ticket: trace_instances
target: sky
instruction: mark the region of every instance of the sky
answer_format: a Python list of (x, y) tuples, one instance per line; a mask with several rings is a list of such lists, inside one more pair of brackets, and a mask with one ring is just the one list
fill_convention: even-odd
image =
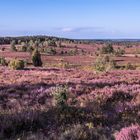
[(140, 39), (140, 0), (0, 0), (0, 36), (12, 36), (35, 35), (45, 35), (62, 37), (80, 39)]

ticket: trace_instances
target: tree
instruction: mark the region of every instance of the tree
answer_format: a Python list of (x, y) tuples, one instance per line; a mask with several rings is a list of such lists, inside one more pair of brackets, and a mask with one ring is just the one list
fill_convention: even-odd
[(32, 55), (32, 60), (33, 64), (35, 67), (39, 67), (42, 66), (41, 54), (40, 53), (37, 49), (35, 49)]

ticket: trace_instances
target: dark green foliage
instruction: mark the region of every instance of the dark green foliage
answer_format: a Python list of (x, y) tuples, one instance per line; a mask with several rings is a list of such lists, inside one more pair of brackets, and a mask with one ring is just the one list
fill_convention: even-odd
[(40, 53), (37, 49), (35, 49), (32, 55), (32, 60), (33, 64), (35, 67), (39, 67), (42, 66), (41, 54)]

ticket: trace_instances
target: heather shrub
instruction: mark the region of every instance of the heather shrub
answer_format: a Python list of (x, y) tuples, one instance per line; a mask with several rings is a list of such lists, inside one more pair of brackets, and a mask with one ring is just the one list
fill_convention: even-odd
[(75, 125), (71, 127), (71, 128), (67, 130), (63, 133), (62, 133), (58, 139), (59, 140), (114, 140), (113, 136), (108, 132), (104, 129), (100, 127), (98, 128), (94, 128), (93, 125), (88, 125), (90, 124), (86, 125), (88, 124), (84, 125), (78, 124), (79, 125)]
[(115, 139), (118, 140), (139, 140), (140, 138), (140, 126), (138, 125), (132, 125), (132, 126), (124, 128), (119, 132), (115, 134)]
[(32, 60), (33, 64), (35, 67), (39, 67), (42, 66), (41, 54), (40, 53), (37, 49), (33, 51), (35, 52), (32, 53)]
[(140, 106), (140, 94), (138, 94), (134, 97), (133, 101), (136, 105)]
[(20, 70), (24, 69), (25, 65), (24, 61), (22, 60), (14, 59), (10, 61), (9, 66), (10, 68), (16, 70)]

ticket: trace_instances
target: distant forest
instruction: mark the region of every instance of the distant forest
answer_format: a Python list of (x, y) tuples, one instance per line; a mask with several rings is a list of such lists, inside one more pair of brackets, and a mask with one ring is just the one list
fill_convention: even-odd
[(41, 42), (51, 40), (56, 41), (67, 42), (71, 43), (86, 44), (95, 43), (100, 44), (109, 43), (121, 45), (132, 43), (140, 43), (140, 39), (72, 39), (64, 38), (49, 36), (22, 36), (18, 37), (0, 37), (0, 45), (7, 44), (9, 44), (14, 40), (17, 45), (19, 40), (22, 42), (29, 42), (30, 40), (34, 41), (38, 41), (37, 40)]

